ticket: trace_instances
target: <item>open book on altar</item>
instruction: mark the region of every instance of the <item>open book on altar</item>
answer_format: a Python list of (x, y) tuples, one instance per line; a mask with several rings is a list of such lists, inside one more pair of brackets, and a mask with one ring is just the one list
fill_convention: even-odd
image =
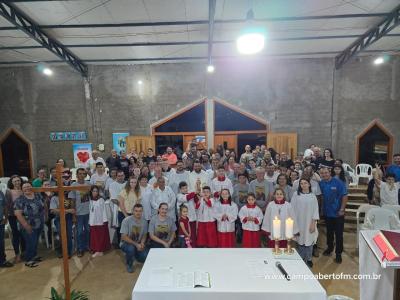
[(210, 276), (211, 275), (207, 272), (200, 271), (197, 271), (193, 272), (188, 272), (178, 273), (177, 276), (177, 287), (180, 288), (196, 288), (200, 287), (209, 288), (211, 287)]

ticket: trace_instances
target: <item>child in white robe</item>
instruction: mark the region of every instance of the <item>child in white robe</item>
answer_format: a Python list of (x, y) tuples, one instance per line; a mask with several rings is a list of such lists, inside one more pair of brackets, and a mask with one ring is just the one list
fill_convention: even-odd
[(242, 224), (243, 233), (242, 246), (244, 248), (261, 248), (260, 239), (260, 227), (263, 217), (262, 211), (256, 204), (256, 199), (254, 193), (249, 193), (247, 197), (247, 204), (240, 209), (239, 213), (239, 217)]
[(297, 221), (292, 207), (290, 203), (285, 201), (284, 195), (284, 191), (278, 187), (273, 194), (274, 201), (269, 203), (266, 209), (264, 217), (262, 226), (262, 230), (266, 233), (269, 238), (267, 245), (268, 248), (273, 248), (275, 245), (274, 238), (273, 225), (273, 221), (276, 216), (281, 222), (280, 234), (279, 245), (280, 248), (286, 248), (287, 246), (285, 227), (286, 223), (286, 219), (291, 218), (293, 221), (293, 234), (298, 234)]
[(188, 186), (186, 182), (180, 182), (179, 185), (179, 192), (177, 195), (177, 210), (179, 211), (182, 204), (186, 206), (188, 209), (188, 213), (189, 223), (191, 230), (191, 246), (195, 248), (196, 242), (196, 229), (197, 219), (195, 206), (195, 202), (194, 197), (198, 198), (198, 197), (195, 192), (188, 193)]
[(214, 215), (217, 222), (217, 226), (218, 248), (231, 248), (235, 247), (235, 240), (236, 242), (235, 233), (235, 222), (237, 218), (238, 214), (238, 209), (237, 204), (232, 201), (231, 195), (228, 189), (221, 189), (219, 200), (215, 201), (214, 210)]
[(108, 225), (104, 199), (100, 196), (100, 192), (97, 186), (93, 185), (90, 191), (89, 214), (90, 236), (90, 249), (94, 252), (93, 257), (102, 256), (105, 251), (109, 250), (111, 246), (109, 236)]
[(218, 176), (211, 181), (211, 186), (212, 194), (213, 192), (215, 198), (218, 198), (220, 193), (223, 189), (228, 189), (231, 196), (233, 193), (233, 186), (231, 180), (225, 176), (225, 169), (223, 165), (222, 165), (218, 167), (217, 175)]
[[(204, 247), (215, 248), (217, 245), (217, 236), (216, 225), (213, 210), (214, 202), (215, 202), (211, 194), (211, 190), (209, 186), (203, 186), (203, 193), (198, 197), (194, 197), (197, 220), (197, 247)], [(196, 189), (200, 195), (200, 183), (198, 183)]]
[(298, 191), (293, 194), (291, 202), (294, 212), (297, 217), (298, 226), (300, 235), (296, 237), (297, 245), (297, 250), (299, 254), (305, 262), (310, 268), (313, 266), (312, 259), (313, 246), (316, 242), (318, 237), (317, 224), (317, 220), (319, 220), (319, 214), (318, 201), (315, 195), (311, 191), (311, 184), (309, 180), (302, 178), (299, 183)]

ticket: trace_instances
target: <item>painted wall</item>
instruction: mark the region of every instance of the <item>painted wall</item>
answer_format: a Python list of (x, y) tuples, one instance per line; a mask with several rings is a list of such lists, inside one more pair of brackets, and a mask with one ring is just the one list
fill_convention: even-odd
[[(90, 66), (90, 84), (91, 98), (85, 98), (84, 80), (79, 75), (66, 66), (54, 67), (54, 74), (51, 78), (38, 73), (34, 67), (0, 68), (0, 133), (12, 126), (22, 132), (33, 144), (34, 165), (52, 165), (58, 157), (64, 157), (72, 165), (72, 142), (51, 142), (48, 134), (52, 131), (88, 131), (89, 141), (95, 144), (103, 143), (107, 146), (103, 157), (107, 156), (112, 144), (112, 132), (128, 131), (133, 135), (146, 135), (150, 133), (150, 124), (203, 97), (219, 97), (267, 120), (273, 132), (298, 132), (298, 150), (303, 151), (311, 142), (326, 147), (332, 147), (336, 156), (353, 164), (355, 157), (355, 138), (374, 118), (379, 118), (395, 137), (394, 152), (400, 151), (399, 137), (400, 119), (400, 63), (398, 58), (378, 67), (373, 65), (369, 56), (346, 64), (342, 70), (334, 72), (333, 59), (284, 59), (233, 61), (217, 61), (215, 74), (210, 75), (205, 72), (205, 64), (195, 63), (100, 66)], [(137, 80), (142, 80), (143, 84), (139, 85)]]

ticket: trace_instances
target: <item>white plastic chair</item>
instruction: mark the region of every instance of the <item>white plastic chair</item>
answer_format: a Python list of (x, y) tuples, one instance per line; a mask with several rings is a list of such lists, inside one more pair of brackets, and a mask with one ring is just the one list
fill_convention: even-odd
[(357, 184), (358, 185), (360, 177), (361, 178), (366, 178), (368, 179), (368, 183), (373, 177), (372, 172), (372, 166), (368, 164), (357, 164), (355, 168), (356, 173), (355, 173)]
[(348, 164), (347, 163), (343, 163), (342, 166), (343, 167), (345, 171), (347, 171), (350, 176), (352, 180), (353, 181), (349, 183), (349, 186), (357, 186), (358, 184), (357, 178), (355, 174), (355, 170)]
[(11, 177), (1, 177), (0, 179), (0, 183), (3, 183), (7, 185), (10, 178)]
[(24, 182), (28, 182), (29, 181), (28, 177), (24, 176), (21, 176), (21, 178)]
[(48, 231), (49, 229), (47, 225), (45, 223), (43, 229), (44, 238), (47, 249), (51, 248), (50, 247), (48, 237)]
[(400, 216), (400, 205), (391, 205), (386, 204), (382, 205), (382, 208), (394, 211), (396, 213), (397, 213), (398, 216)]
[[(359, 232), (361, 227), (360, 220), (360, 214), (362, 213), (366, 214), (370, 209), (375, 208), (379, 208), (378, 206), (374, 205), (366, 204), (361, 204), (357, 210), (356, 214), (357, 230), (357, 235), (356, 240), (357, 238), (356, 248), (358, 248), (359, 238)], [(364, 219), (365, 221), (365, 218)]]
[(0, 183), (0, 189), (3, 193), (4, 194), (5, 194), (7, 189), (7, 185), (4, 183)]
[(393, 224), (400, 225), (399, 217), (394, 211), (383, 208), (378, 207), (369, 209), (366, 215), (364, 220), (363, 229), (382, 230), (386, 230), (397, 229), (393, 228)]

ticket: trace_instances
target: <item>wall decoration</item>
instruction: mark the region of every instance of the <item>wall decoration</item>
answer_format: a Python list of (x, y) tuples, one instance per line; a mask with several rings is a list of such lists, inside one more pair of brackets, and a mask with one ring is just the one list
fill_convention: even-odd
[(117, 151), (118, 155), (120, 154), (121, 150), (126, 151), (126, 137), (130, 136), (128, 135), (130, 134), (126, 132), (124, 133), (113, 133), (113, 149), (115, 149)]
[(87, 140), (87, 133), (84, 131), (81, 131), (77, 132), (50, 132), (50, 140), (53, 141), (82, 141)]
[(73, 144), (73, 152), (74, 162), (75, 168), (83, 167), (84, 168), (88, 168), (89, 166), (89, 161), (92, 157), (92, 144)]

